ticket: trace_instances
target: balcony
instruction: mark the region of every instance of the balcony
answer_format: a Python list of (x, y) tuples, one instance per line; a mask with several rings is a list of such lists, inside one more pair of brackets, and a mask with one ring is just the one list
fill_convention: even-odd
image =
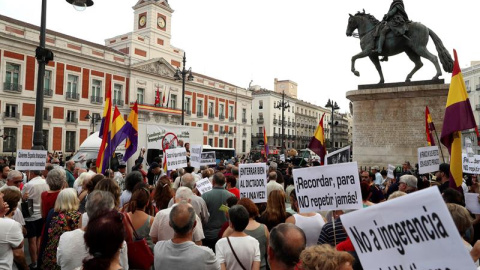
[(242, 135), (242, 137), (246, 137), (247, 136), (247, 132), (243, 132)]
[(209, 129), (208, 132), (209, 135), (213, 135), (214, 134), (214, 130), (213, 129)]
[(476, 91), (480, 91), (480, 84), (477, 84), (476, 87)]
[(11, 119), (15, 119), (19, 120), (20, 115), (19, 113), (11, 112), (4, 112), (4, 118)]
[(51, 122), (51, 116), (48, 115), (44, 115), (43, 117), (43, 121), (46, 122)]
[(220, 130), (219, 133), (219, 135), (226, 135), (226, 131), (224, 130)]
[(288, 121), (287, 126), (290, 127), (291, 127), (291, 123), (292, 122)]
[(226, 120), (225, 119), (225, 115), (221, 114), (219, 116), (219, 120), (222, 121)]
[(258, 118), (257, 120), (257, 124), (263, 124), (264, 122), (264, 118)]
[(298, 127), (300, 127), (300, 123), (297, 122), (296, 125)]
[(228, 135), (233, 136), (234, 134), (233, 130), (229, 130)]
[(235, 119), (233, 119), (235, 118), (230, 116), (229, 119), (230, 122), (234, 122)]
[(242, 118), (242, 123), (247, 123), (247, 119), (246, 118)]
[(4, 91), (16, 93), (21, 93), (22, 91), (22, 85), (14, 83), (4, 82), (4, 83), (3, 87)]
[(114, 105), (121, 107), (123, 107), (124, 103), (124, 101), (120, 99), (113, 99), (113, 105), (116, 106)]
[(191, 110), (185, 110), (185, 114), (190, 116), (191, 114)]
[(273, 119), (273, 124), (277, 124), (278, 120), (277, 119)]
[(52, 97), (53, 95), (53, 90), (51, 89), (44, 89), (44, 97)]
[(78, 101), (79, 99), (79, 93), (73, 92), (66, 92), (66, 98), (67, 100)]
[(300, 127), (303, 128), (304, 128), (305, 124), (303, 123), (301, 123)]
[[(103, 98), (100, 96), (91, 96), (90, 99), (91, 103), (94, 104), (102, 104), (103, 102)], [(115, 105), (117, 104), (112, 104)]]
[(66, 123), (69, 124), (78, 124), (78, 118), (68, 117), (67, 116)]
[(210, 119), (214, 119), (215, 117), (214, 113), (210, 113), (212, 112), (208, 113), (208, 118)]
[(272, 135), (276, 138), (278, 138), (280, 136), (279, 133), (275, 133)]
[(199, 111), (197, 113), (197, 117), (202, 118), (203, 118), (203, 112)]

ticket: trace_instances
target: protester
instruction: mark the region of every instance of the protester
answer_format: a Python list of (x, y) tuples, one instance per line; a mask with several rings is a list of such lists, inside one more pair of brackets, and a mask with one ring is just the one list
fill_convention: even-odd
[(85, 206), (88, 200), (88, 195), (92, 192), (93, 192), (95, 188), (98, 183), (99, 182), (105, 178), (102, 174), (96, 174), (92, 176), (90, 180), (85, 183), (85, 188), (79, 196), (80, 204), (79, 208), (79, 212), (84, 213), (85, 211)]
[(75, 162), (72, 160), (70, 160), (65, 163), (65, 165), (66, 177), (68, 185), (68, 186), (72, 188), (74, 184), (75, 180), (74, 174), (75, 166)]
[(136, 184), (137, 184), (143, 181), (143, 177), (141, 173), (137, 171), (133, 171), (128, 174), (127, 175), (125, 179), (125, 189), (122, 193), (120, 197), (120, 203), (119, 207), (122, 208), (125, 204), (129, 202), (132, 195), (132, 192)]
[(271, 192), (275, 190), (279, 190), (283, 191), (284, 189), (282, 185), (278, 183), (277, 182), (277, 173), (274, 171), (272, 171), (268, 173), (267, 193), (267, 197), (269, 196)]
[(79, 195), (82, 193), (84, 186), (84, 184), (85, 182), (90, 180), (93, 175), (90, 173), (86, 172), (82, 172), (76, 180), (75, 180), (73, 188), (76, 190)]
[(399, 190), (408, 194), (409, 193), (417, 191), (417, 179), (415, 176), (406, 174), (400, 177), (399, 186)]
[(156, 162), (152, 162), (150, 165), (149, 169), (147, 174), (148, 184), (152, 186), (156, 186), (158, 181), (159, 181), (161, 176), (162, 176), (162, 169), (160, 165)]
[(8, 218), (4, 218), (5, 216), (10, 210), (9, 206), (3, 201), (4, 194), (0, 191), (0, 252), (0, 269), (13, 269), (14, 254), (18, 249), (23, 249), (24, 239), (22, 232), (22, 226), (17, 222), (13, 220)]
[(6, 180), (9, 172), (10, 171), (10, 167), (6, 163), (2, 163), (1, 165), (0, 163), (0, 187), (1, 187), (6, 184)]
[(450, 169), (450, 165), (446, 163), (443, 163), (439, 165), (439, 171), (437, 171), (435, 175), (436, 179), (436, 181), (440, 183), (439, 189), (442, 194), (445, 189), (449, 188)]
[[(360, 183), (362, 199), (363, 208), (364, 208), (375, 205), (374, 203), (370, 201), (370, 199), (372, 195), (372, 191), (367, 181), (363, 181)], [(362, 180), (363, 178), (365, 176), (362, 176)]]
[(168, 208), (169, 201), (175, 196), (175, 193), (171, 186), (171, 184), (170, 179), (166, 176), (162, 176), (158, 181), (154, 191), (153, 198), (155, 205), (158, 210), (162, 210)]
[(43, 219), (45, 220), (50, 210), (54, 208), (58, 195), (62, 189), (66, 186), (66, 174), (64, 170), (58, 168), (50, 171), (47, 175), (46, 181), (49, 187), (49, 191), (44, 191), (41, 195), (41, 202), (42, 200), (41, 209), (41, 214)]
[(340, 210), (341, 211), (331, 211), (338, 213), (335, 215), (332, 214), (332, 220), (327, 222), (322, 228), (321, 232), (318, 238), (317, 244), (320, 245), (324, 244), (328, 244), (333, 247), (347, 238), (347, 234), (343, 228), (342, 222), (340, 216), (345, 212)]
[[(295, 214), (291, 216), (286, 219), (286, 223), (290, 223), (294, 224), (298, 227), (303, 230), (307, 238), (307, 246), (315, 245), (320, 234), (323, 226), (326, 224), (323, 218), (320, 214), (313, 212), (303, 213)], [(290, 201), (291, 199), (293, 209), (298, 213), (299, 212), (298, 203), (296, 196), (296, 190), (292, 190), (290, 197)]]
[(114, 196), (115, 206), (116, 209), (119, 209), (120, 199), (120, 189), (117, 183), (117, 182), (110, 178), (104, 178), (97, 183), (94, 190), (100, 190), (109, 192)]
[[(147, 208), (150, 208), (152, 210), (150, 198), (150, 192), (147, 187), (149, 186), (142, 182), (138, 183), (134, 190), (133, 194), (130, 201), (128, 205), (128, 213), (125, 213), (131, 221), (134, 228), (138, 236), (142, 238), (146, 239), (147, 243), (153, 251), (153, 243), (151, 238), (149, 234), (154, 218), (149, 214), (147, 214)], [(132, 240), (134, 237), (133, 230), (129, 229), (128, 228), (127, 232), (132, 231)], [(129, 224), (125, 225), (128, 226)]]
[(316, 246), (307, 247), (300, 255), (300, 259), (303, 270), (315, 270), (319, 269), (324, 270), (353, 270), (354, 257), (346, 252), (338, 251), (328, 245), (318, 245)]
[(118, 166), (118, 171), (114, 172), (114, 178), (113, 178), (117, 183), (119, 186), (121, 191), (123, 191), (125, 188), (126, 167), (126, 166), (125, 162), (121, 161), (119, 165)]
[(213, 175), (213, 189), (201, 195), (207, 206), (210, 216), (208, 223), (204, 227), (205, 238), (203, 244), (209, 247), (215, 251), (215, 245), (218, 240), (218, 235), (221, 228), (225, 221), (227, 221), (226, 216), (224, 211), (220, 210), (221, 206), (226, 204), (226, 201), (229, 197), (236, 196), (224, 189), (225, 181), (225, 176), (221, 173), (218, 172)]
[(294, 270), (296, 265), (298, 264), (301, 252), (306, 248), (306, 236), (302, 229), (292, 224), (282, 223), (271, 230), (269, 244), (267, 251), (270, 269), (275, 270)]
[(376, 204), (385, 200), (383, 193), (380, 189), (373, 181), (375, 175), (364, 170), (361, 174), (361, 178), (362, 182), (366, 182), (369, 186), (371, 194), (369, 199), (372, 203)]
[(226, 181), (227, 185), (226, 184), (226, 189), (233, 194), (239, 199), (240, 199), (240, 190), (236, 187), (237, 179), (232, 175), (230, 175), (226, 177)]
[[(43, 234), (41, 254), (42, 269), (61, 269), (56, 260), (56, 256), (58, 244), (61, 235), (65, 232), (74, 230), (78, 228), (79, 221), (81, 216), (81, 212), (78, 212), (79, 202), (76, 191), (72, 188), (68, 188), (61, 191), (58, 195), (54, 209), (50, 210), (46, 220), (44, 234)], [(54, 170), (48, 174), (51, 174)]]
[(388, 198), (388, 200), (394, 199), (402, 196), (407, 195), (407, 193), (400, 191), (396, 191), (392, 193)]
[[(460, 205), (452, 203), (447, 203), (447, 207), (451, 215), (455, 225), (462, 238), (462, 242), (469, 253), (473, 248), (471, 244), (465, 240), (467, 231), (472, 230), (473, 220), (470, 215), (470, 214), (466, 208)], [(479, 261), (475, 259), (475, 264), (478, 268), (479, 264)]]
[[(220, 266), (212, 250), (207, 247), (199, 246), (192, 242), (195, 227), (197, 224), (195, 210), (186, 202), (180, 202), (171, 209), (169, 216), (169, 226), (173, 229), (174, 233), (172, 238), (164, 241), (157, 242), (154, 249), (154, 265), (156, 270), (165, 269), (178, 269), (201, 270), (219, 270)], [(183, 192), (181, 190), (177, 192)]]
[(230, 235), (225, 238), (220, 239), (216, 244), (215, 249), (217, 259), (222, 269), (249, 269), (256, 270), (260, 269), (260, 265), (261, 259), (259, 243), (256, 239), (246, 234), (244, 231), (249, 223), (249, 213), (245, 207), (238, 204), (229, 209), (230, 227), (233, 231)]
[(260, 215), (259, 222), (266, 225), (269, 231), (279, 224), (284, 223), (289, 216), (292, 216), (286, 212), (285, 199), (285, 195), (283, 190), (275, 190), (267, 197), (267, 206), (265, 211)]
[(378, 166), (374, 166), (371, 168), (373, 175), (374, 173), (374, 184), (378, 186), (382, 185), (383, 183), (383, 178), (381, 174)]

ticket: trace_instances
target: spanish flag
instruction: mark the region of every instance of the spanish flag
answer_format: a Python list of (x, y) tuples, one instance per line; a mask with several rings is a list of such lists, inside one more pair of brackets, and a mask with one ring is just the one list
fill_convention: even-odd
[(460, 69), (456, 51), (454, 49), (454, 66), (447, 101), (441, 137), (441, 142), (448, 148), (450, 155), (450, 187), (459, 187), (462, 183), (462, 152), (461, 131), (473, 128), (475, 128), (476, 125), (473, 113), (466, 89), (464, 80)]
[(263, 130), (264, 144), (265, 157), (266, 161), (268, 159), (269, 149), (268, 144), (266, 130), (264, 126)]
[(326, 154), (325, 141), (324, 131), (323, 124), (325, 113), (324, 113), (316, 129), (313, 137), (312, 137), (310, 142), (308, 148), (317, 154), (321, 159), (321, 165), (325, 164), (324, 163), (324, 159)]
[(435, 143), (432, 132), (435, 131), (435, 127), (430, 114), (428, 106), (426, 106), (425, 116), (426, 134), (426, 138), (428, 146), (435, 146)]
[(97, 173), (102, 172), (102, 167), (105, 151), (106, 148), (110, 141), (109, 133), (111, 117), (112, 104), (111, 97), (111, 85), (109, 85), (106, 93), (106, 97), (104, 110), (100, 129), (99, 136), (102, 140), (97, 157), (96, 163)]

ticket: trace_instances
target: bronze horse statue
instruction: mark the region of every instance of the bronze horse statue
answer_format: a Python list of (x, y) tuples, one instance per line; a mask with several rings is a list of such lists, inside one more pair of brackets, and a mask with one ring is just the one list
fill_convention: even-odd
[(405, 79), (409, 83), (414, 73), (420, 69), (423, 65), (420, 57), (426, 58), (434, 64), (437, 73), (431, 80), (438, 80), (442, 73), (439, 65), (437, 56), (430, 53), (426, 47), (430, 36), (434, 43), (442, 64), (444, 71), (451, 73), (453, 69), (453, 59), (443, 44), (441, 40), (433, 31), (422, 24), (417, 22), (408, 23), (408, 30), (404, 36), (397, 36), (391, 31), (387, 34), (382, 53), (378, 53), (374, 51), (376, 43), (375, 37), (376, 27), (381, 23), (373, 16), (364, 12), (358, 12), (354, 15), (350, 15), (347, 28), (346, 35), (350, 36), (354, 35), (354, 31), (358, 28), (358, 35), (362, 51), (352, 57), (351, 70), (357, 77), (361, 75), (355, 68), (355, 61), (360, 58), (369, 57), (375, 66), (380, 76), (380, 84), (384, 84), (384, 79), (382, 69), (380, 64), (379, 55), (385, 58), (405, 52), (415, 66)]

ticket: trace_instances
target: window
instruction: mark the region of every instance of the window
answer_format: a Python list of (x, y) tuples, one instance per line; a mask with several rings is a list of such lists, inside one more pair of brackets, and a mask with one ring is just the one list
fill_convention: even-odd
[(213, 146), (213, 138), (209, 138), (208, 141), (208, 145)]
[(258, 130), (259, 133), (262, 134), (263, 134), (263, 127), (259, 127)]
[(242, 140), (242, 152), (245, 153), (246, 151), (246, 140)]
[(74, 131), (66, 131), (65, 149), (66, 152), (75, 152), (76, 138), (76, 132)]
[(242, 119), (247, 119), (247, 111), (244, 107), (244, 109), (242, 109)]
[(223, 147), (223, 139), (219, 139), (219, 143), (218, 147)]
[(14, 152), (18, 149), (16, 149), (17, 139), (17, 128), (4, 128), (3, 131), (5, 138), (3, 141), (3, 152)]
[(259, 109), (263, 109), (263, 100), (259, 100)]
[(274, 126), (273, 131), (274, 135), (276, 132), (276, 128)]
[(259, 114), (259, 118), (262, 119), (263, 119), (263, 113), (261, 111)]
[(76, 117), (76, 111), (68, 110), (67, 113), (67, 117), (66, 122), (71, 123), (78, 123), (78, 119)]
[(75, 94), (78, 93), (78, 76), (69, 74), (68, 76), (67, 85), (67, 93)]
[(242, 135), (244, 136), (248, 135), (247, 134), (246, 128), (243, 128), (243, 132)]
[(215, 133), (214, 132), (213, 125), (209, 125), (208, 133), (211, 134)]
[(186, 97), (185, 100), (184, 106), (186, 111), (189, 112), (191, 111), (190, 107), (190, 103), (191, 99), (188, 97)]
[(52, 86), (51, 88), (52, 80), (52, 71), (48, 70), (45, 70), (44, 79), (44, 95), (51, 96), (52, 96)]
[(137, 91), (137, 100), (138, 104), (144, 104), (144, 95), (145, 89), (143, 88), (138, 88)]
[(197, 114), (202, 112), (203, 111), (202, 107), (203, 109), (203, 101), (204, 100), (200, 99), (198, 100), (197, 101)]
[(223, 104), (219, 104), (219, 113), (220, 117), (224, 117), (225, 113), (225, 105)]
[(228, 109), (229, 118), (232, 119), (234, 118), (233, 106), (229, 106), (228, 108), (229, 110)]
[[(102, 82), (99, 80), (92, 79), (91, 94), (91, 102), (94, 103), (101, 103), (102, 101), (101, 94), (101, 90)], [(117, 104), (112, 104), (115, 105)]]
[(222, 126), (220, 126), (220, 135), (224, 134), (224, 127)]
[(49, 121), (47, 122), (51, 121), (51, 117), (49, 113), (49, 108), (43, 108), (43, 120), (45, 121)]
[(6, 70), (5, 83), (10, 85), (11, 87), (10, 87), (7, 89), (14, 90), (12, 87), (19, 87), (18, 86), (20, 79), (19, 80), (20, 74), (20, 65), (18, 64), (8, 63), (7, 61), (6, 66)]
[(229, 140), (228, 146), (229, 145), (228, 147), (231, 148), (233, 148), (233, 140)]
[(44, 130), (42, 131), (43, 133), (43, 143), (44, 149), (48, 150), (49, 133), (49, 130)]
[(171, 102), (170, 104), (170, 108), (175, 109), (177, 108), (177, 95), (173, 94), (171, 94), (170, 97)]
[(19, 117), (18, 110), (18, 105), (14, 104), (6, 104), (5, 118), (6, 117), (17, 118)]
[(215, 117), (214, 116), (214, 104), (213, 102), (209, 102), (208, 105), (208, 116), (211, 118)]
[(114, 84), (113, 101), (113, 105), (123, 106), (122, 93), (123, 86), (119, 84)]

